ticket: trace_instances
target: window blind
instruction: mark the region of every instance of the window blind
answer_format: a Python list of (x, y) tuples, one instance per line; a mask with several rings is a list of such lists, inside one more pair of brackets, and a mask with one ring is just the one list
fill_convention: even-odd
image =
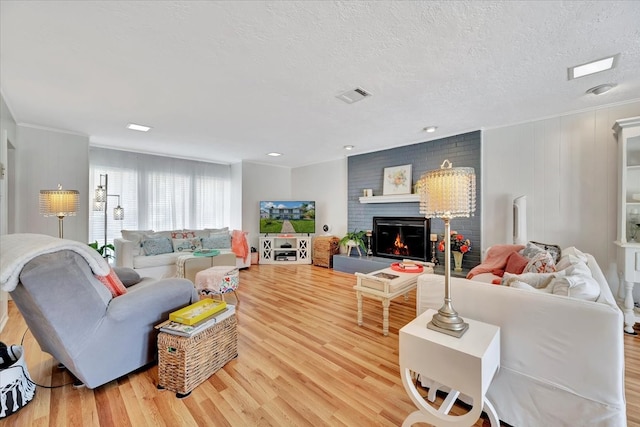
[[(90, 242), (97, 241), (101, 247), (104, 243), (104, 212), (93, 210), (93, 192), (100, 183), (100, 175), (108, 174), (108, 193), (107, 220), (107, 242), (112, 243), (114, 238), (121, 237), (120, 230), (152, 230), (157, 231), (183, 229), (220, 228), (230, 224), (230, 165), (225, 165), (93, 147), (90, 150), (90, 165), (89, 236)], [(120, 204), (124, 209), (125, 213), (123, 221), (113, 219), (113, 210), (117, 205), (118, 199), (115, 195), (120, 195)]]

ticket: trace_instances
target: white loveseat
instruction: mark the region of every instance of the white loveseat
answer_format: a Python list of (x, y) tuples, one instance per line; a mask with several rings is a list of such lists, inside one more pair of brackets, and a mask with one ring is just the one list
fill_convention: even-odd
[[(623, 318), (600, 268), (591, 254), (584, 254), (587, 266), (600, 288), (599, 296), (593, 301), (557, 295), (539, 290), (528, 290), (459, 278), (451, 278), (451, 295), (454, 308), (461, 316), (499, 326), (501, 330), (501, 365), (487, 393), (501, 420), (513, 426), (599, 426), (622, 427), (627, 425), (624, 380)], [(421, 314), (428, 309), (438, 310), (442, 305), (444, 296), (444, 276), (423, 274), (418, 280), (417, 293), (417, 313)]]
[[(201, 245), (205, 242), (203, 248), (208, 249), (216, 249), (222, 254), (229, 254), (234, 253), (232, 246), (243, 247), (245, 252), (249, 252), (245, 235), (241, 232), (234, 233), (227, 228), (221, 229), (187, 230), (164, 231), (156, 232), (152, 230), (122, 230), (122, 238), (114, 238), (115, 256), (115, 266), (133, 268), (143, 277), (162, 278), (176, 277), (178, 257), (192, 253), (192, 247), (195, 241)], [(171, 252), (149, 255), (145, 243), (157, 238), (168, 238), (171, 245)], [(250, 266), (250, 253), (245, 256), (235, 256), (235, 264), (237, 268), (246, 268)], [(232, 238), (240, 238), (244, 241), (232, 243)]]

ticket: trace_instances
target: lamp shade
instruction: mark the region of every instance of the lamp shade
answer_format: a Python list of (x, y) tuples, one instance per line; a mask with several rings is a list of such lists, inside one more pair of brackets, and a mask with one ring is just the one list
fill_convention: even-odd
[(99, 185), (97, 189), (95, 191), (95, 201), (98, 202), (105, 202), (107, 198), (107, 190), (106, 185)]
[(46, 217), (51, 216), (63, 217), (68, 216), (75, 216), (79, 206), (79, 192), (76, 190), (63, 190), (60, 184), (57, 190), (40, 190), (39, 201), (40, 213)]
[(115, 209), (114, 207), (113, 216), (114, 220), (123, 220), (124, 218), (124, 210), (119, 204)]
[(445, 160), (439, 169), (430, 171), (422, 175), (417, 186), (420, 194), (420, 212), (427, 218), (451, 218), (472, 216), (476, 208), (476, 182), (474, 169), (467, 167), (453, 168), (450, 160)]
[(101, 202), (94, 199), (93, 206), (93, 211), (99, 212), (104, 211), (105, 207), (105, 202)]

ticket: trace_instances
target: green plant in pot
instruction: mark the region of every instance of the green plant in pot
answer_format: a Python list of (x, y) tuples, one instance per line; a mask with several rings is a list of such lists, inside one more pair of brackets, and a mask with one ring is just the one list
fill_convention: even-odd
[(347, 251), (347, 255), (350, 255), (350, 251), (352, 247), (360, 248), (365, 250), (365, 243), (364, 238), (367, 232), (363, 230), (358, 232), (356, 228), (353, 232), (348, 232), (340, 239), (339, 244), (342, 246), (346, 247)]
[(112, 244), (108, 244), (100, 246), (97, 245), (99, 245), (97, 241), (88, 244), (91, 248), (95, 249), (103, 258), (107, 259), (112, 257), (112, 256), (109, 252), (109, 250), (115, 252), (115, 248)]

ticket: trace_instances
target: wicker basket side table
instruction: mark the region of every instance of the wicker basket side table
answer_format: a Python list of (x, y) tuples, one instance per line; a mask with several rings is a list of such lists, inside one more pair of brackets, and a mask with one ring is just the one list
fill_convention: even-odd
[(313, 244), (312, 259), (314, 265), (324, 267), (331, 268), (332, 266), (333, 255), (339, 253), (339, 239), (334, 236), (319, 236), (314, 239)]
[(176, 397), (181, 398), (187, 397), (193, 389), (205, 381), (213, 374), (238, 355), (237, 348), (237, 322), (235, 313), (205, 330), (190, 337), (185, 337), (162, 332), (158, 333), (158, 388), (172, 391), (176, 393)]

